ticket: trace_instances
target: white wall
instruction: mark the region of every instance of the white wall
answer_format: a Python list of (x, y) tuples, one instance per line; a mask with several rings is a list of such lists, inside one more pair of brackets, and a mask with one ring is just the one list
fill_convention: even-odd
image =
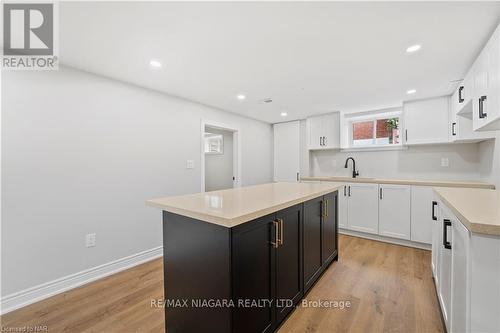
[[(242, 185), (270, 182), (272, 178), (272, 129), (270, 125), (162, 94), (67, 68), (58, 71), (42, 72), (4, 72), (2, 76), (2, 230), (1, 237), (2, 257), (1, 296), (6, 295), (157, 246), (162, 244), (161, 211), (145, 207), (145, 199), (199, 191), (201, 184), (200, 154), (201, 144), (201, 118), (231, 125), (240, 129), (242, 154)], [(84, 234), (97, 232), (97, 247), (84, 248)], [(195, 169), (186, 169), (186, 159), (195, 160)]]
[(223, 135), (223, 154), (205, 154), (205, 191), (211, 191), (230, 188), (234, 187), (233, 186), (233, 133), (228, 131), (219, 130), (206, 127), (207, 132)]
[(500, 185), (500, 135), (497, 130), (496, 140), (491, 140), (479, 143), (480, 169), (480, 176), (483, 181), (495, 184), (498, 188)]
[[(311, 174), (315, 176), (327, 176), (332, 175), (351, 176), (352, 165), (350, 161), (348, 170), (344, 168), (346, 158), (350, 156), (354, 157), (361, 177), (392, 178), (440, 179), (445, 180), (476, 180), (480, 179), (479, 167), (480, 161), (477, 144), (455, 144), (451, 145), (427, 146), (410, 147), (408, 150), (394, 151), (347, 152), (331, 151), (316, 151), (311, 154)], [(441, 167), (441, 157), (449, 158), (449, 167)]]

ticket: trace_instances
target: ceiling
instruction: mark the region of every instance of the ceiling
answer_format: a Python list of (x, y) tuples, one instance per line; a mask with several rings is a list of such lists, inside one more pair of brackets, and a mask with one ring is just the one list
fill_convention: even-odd
[[(336, 111), (360, 111), (401, 105), (402, 101), (449, 94), (453, 87), (449, 82), (462, 78), (499, 22), (499, 4), (495, 2), (401, 2), (397, 3), (351, 2), (201, 2), (60, 2), (60, 59), (63, 64), (156, 90), (271, 123), (302, 118), (310, 115)], [(421, 43), (421, 50), (412, 54), (406, 53), (406, 47)], [(148, 63), (153, 59), (160, 61), (163, 67), (154, 69)], [(405, 93), (409, 89), (416, 89), (416, 93), (410, 96)], [(273, 98), (273, 103), (262, 103), (265, 98)], [(247, 98), (241, 101), (236, 98), (239, 93)], [(289, 113), (287, 117), (280, 116), (281, 112)]]

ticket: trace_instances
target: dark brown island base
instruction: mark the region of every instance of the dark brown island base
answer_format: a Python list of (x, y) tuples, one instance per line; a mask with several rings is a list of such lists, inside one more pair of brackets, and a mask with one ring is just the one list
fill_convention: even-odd
[[(255, 186), (177, 197), (148, 200), (147, 204), (163, 210), (164, 277), (166, 329), (169, 333), (230, 332), (273, 332), (278, 328), (334, 259), (338, 261), (338, 237), (337, 190), (340, 184), (273, 183)], [(246, 199), (253, 202), (244, 205)]]

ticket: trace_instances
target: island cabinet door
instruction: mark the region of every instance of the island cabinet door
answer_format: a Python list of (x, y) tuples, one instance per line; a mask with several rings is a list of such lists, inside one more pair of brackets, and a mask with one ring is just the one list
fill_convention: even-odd
[(278, 232), (279, 245), (276, 250), (277, 255), (276, 260), (276, 295), (277, 321), (279, 324), (302, 298), (302, 259), (301, 254), (302, 248), (301, 225), (302, 205), (300, 204), (283, 210), (276, 213), (276, 218), (279, 224), (279, 234)]
[(337, 214), (338, 210), (337, 209), (338, 197), (337, 193), (331, 193), (324, 196), (324, 208), (322, 230), (322, 253), (323, 265), (328, 265), (336, 256), (338, 252), (337, 250), (338, 238), (337, 240), (338, 235), (337, 230), (338, 226), (337, 222), (338, 218)]
[(322, 265), (322, 237), (321, 226), (323, 197), (319, 197), (311, 200), (304, 203), (303, 239), (303, 263), (304, 293), (306, 293), (316, 280), (321, 273)]
[(277, 236), (278, 226), (274, 213), (236, 227), (232, 229), (232, 276), (233, 284), (232, 288), (233, 300), (235, 304), (232, 317), (232, 331), (239, 333), (272, 332), (275, 328), (276, 308), (274, 302), (276, 291), (275, 277)]

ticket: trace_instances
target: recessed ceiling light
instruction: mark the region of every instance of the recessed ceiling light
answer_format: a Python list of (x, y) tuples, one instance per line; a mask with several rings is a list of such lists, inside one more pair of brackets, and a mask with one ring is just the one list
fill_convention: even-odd
[(151, 60), (150, 62), (150, 66), (156, 68), (161, 68), (162, 66), (161, 62), (157, 60)]
[(287, 116), (287, 113), (286, 112), (282, 112), (279, 114), (283, 117)]
[(416, 90), (414, 89), (409, 89), (411, 90), (407, 90), (407, 94), (412, 94), (416, 93)]
[(243, 100), (247, 97), (246, 96), (242, 94), (238, 94), (240, 95), (237, 95), (237, 99), (239, 100)]
[(421, 45), (417, 44), (415, 45), (409, 46), (406, 50), (407, 53), (412, 53), (417, 51), (421, 49)]

